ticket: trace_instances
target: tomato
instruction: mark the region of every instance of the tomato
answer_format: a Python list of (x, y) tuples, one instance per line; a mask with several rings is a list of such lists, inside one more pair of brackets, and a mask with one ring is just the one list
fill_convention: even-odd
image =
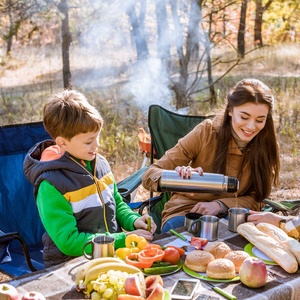
[(174, 246), (167, 246), (166, 248), (170, 247), (175, 249), (179, 252), (180, 256), (180, 257), (184, 255), (185, 254), (185, 250), (181, 248)]
[(179, 253), (175, 248), (171, 247), (167, 247), (164, 251), (165, 253), (162, 259), (162, 261), (169, 262), (174, 265), (175, 264), (177, 264), (180, 258), (180, 254)]
[(196, 237), (192, 236), (191, 239), (190, 245), (195, 247), (196, 249), (200, 249), (205, 246), (208, 242), (208, 240), (204, 238)]

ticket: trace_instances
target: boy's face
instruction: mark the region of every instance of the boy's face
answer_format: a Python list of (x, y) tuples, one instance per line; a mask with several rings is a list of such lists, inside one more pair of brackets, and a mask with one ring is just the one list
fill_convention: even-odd
[(68, 140), (64, 139), (64, 144), (60, 147), (65, 151), (66, 151), (73, 156), (79, 159), (87, 160), (90, 161), (94, 159), (97, 153), (99, 146), (99, 141), (100, 131), (95, 132), (81, 133), (75, 136), (70, 140)]

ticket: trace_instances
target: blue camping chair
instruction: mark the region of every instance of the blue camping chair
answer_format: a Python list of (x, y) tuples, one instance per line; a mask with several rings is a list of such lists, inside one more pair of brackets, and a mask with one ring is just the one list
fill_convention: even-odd
[(24, 175), (23, 170), (23, 161), (29, 149), (36, 143), (42, 140), (51, 138), (44, 129), (42, 122), (35, 122), (37, 123), (11, 125), (0, 127), (0, 232), (0, 271), (13, 277), (22, 275), (40, 269), (44, 269), (42, 254), (42, 235), (44, 231), (33, 196), (33, 188)]

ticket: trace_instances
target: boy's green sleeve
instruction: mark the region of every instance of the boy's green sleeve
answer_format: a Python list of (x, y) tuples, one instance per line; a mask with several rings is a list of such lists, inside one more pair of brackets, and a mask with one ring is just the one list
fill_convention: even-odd
[(114, 197), (116, 204), (116, 215), (118, 224), (123, 228), (128, 231), (132, 231), (136, 229), (134, 225), (135, 220), (141, 217), (141, 215), (135, 212), (123, 201), (122, 197), (118, 191), (116, 183), (114, 185)]

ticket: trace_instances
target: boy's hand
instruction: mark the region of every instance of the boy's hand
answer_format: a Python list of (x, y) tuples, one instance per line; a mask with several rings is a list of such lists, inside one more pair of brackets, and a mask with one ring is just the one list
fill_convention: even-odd
[(151, 219), (151, 226), (150, 231), (148, 231), (148, 218), (151, 217), (147, 214), (144, 214), (134, 222), (134, 227), (137, 229), (142, 229), (147, 231), (152, 235), (155, 231), (157, 227), (152, 218)]
[(139, 229), (132, 231), (126, 233), (126, 235), (131, 234), (136, 234), (136, 235), (144, 237), (147, 241), (151, 242), (153, 238), (153, 234), (147, 230)]

